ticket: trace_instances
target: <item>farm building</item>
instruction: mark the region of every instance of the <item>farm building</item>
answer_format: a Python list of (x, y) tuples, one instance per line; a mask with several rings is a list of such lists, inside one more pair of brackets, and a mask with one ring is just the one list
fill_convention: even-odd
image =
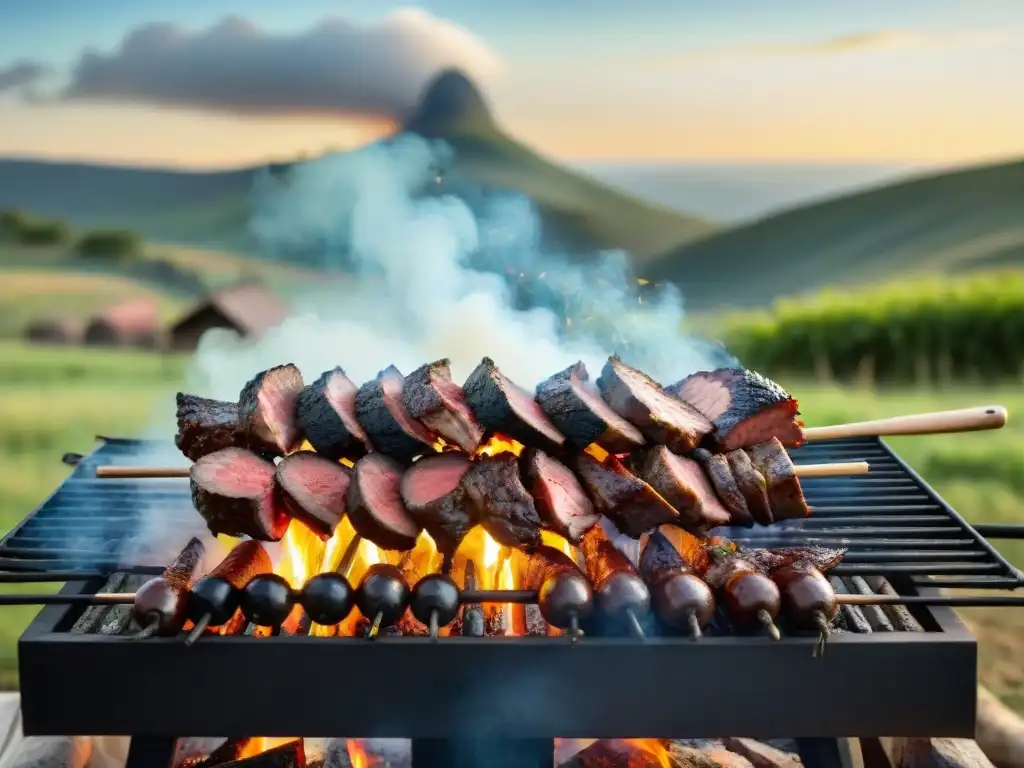
[(190, 351), (195, 350), (202, 335), (211, 328), (226, 328), (234, 331), (244, 338), (257, 338), (292, 314), (292, 310), (277, 294), (258, 282), (247, 282), (230, 286), (213, 293), (174, 324), (168, 331), (168, 344), (171, 349), (179, 351)]
[(84, 323), (77, 318), (63, 317), (55, 318), (41, 318), (31, 322), (24, 327), (23, 334), (25, 341), (34, 344), (72, 345), (80, 344), (82, 340)]
[(140, 299), (113, 306), (92, 317), (85, 329), (83, 342), (89, 346), (153, 348), (158, 346), (161, 334), (159, 309), (157, 303), (150, 299)]

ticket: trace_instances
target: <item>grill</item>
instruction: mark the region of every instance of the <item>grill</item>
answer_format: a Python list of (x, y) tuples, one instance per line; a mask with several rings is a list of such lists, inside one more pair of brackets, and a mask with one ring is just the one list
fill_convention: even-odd
[[(24, 729), (27, 735), (133, 735), (130, 766), (169, 766), (176, 737), (240, 735), (332, 737), (341, 733), (413, 739), (415, 765), (462, 765), (453, 745), (494, 735), (485, 765), (535, 765), (551, 765), (551, 739), (568, 735), (578, 738), (644, 737), (713, 738), (742, 734), (758, 739), (797, 734), (806, 765), (836, 764), (835, 738), (922, 735), (972, 738), (975, 726), (977, 650), (975, 640), (950, 607), (937, 597), (940, 588), (1013, 589), (1024, 583), (1024, 577), (876, 437), (817, 442), (792, 452), (796, 464), (866, 460), (872, 473), (844, 478), (808, 478), (801, 482), (814, 516), (765, 528), (717, 530), (748, 548), (809, 544), (849, 547), (849, 555), (831, 574), (838, 592), (910, 596), (909, 606), (845, 606), (824, 657), (812, 658), (813, 636), (785, 631), (781, 640), (735, 634), (719, 616), (700, 640), (654, 634), (645, 639), (589, 635), (573, 643), (563, 637), (379, 637), (373, 641), (346, 637), (208, 637), (189, 648), (178, 638), (135, 639), (82, 629), (88, 594), (115, 591), (128, 574), (158, 573), (163, 564), (144, 541), (125, 554), (122, 543), (140, 532), (140, 508), (159, 511), (167, 536), (181, 543), (204, 528), (182, 480), (97, 480), (97, 465), (140, 465), (159, 445), (105, 438), (46, 502), (0, 541), (0, 567), (5, 581), (64, 581), (64, 602), (45, 606), (19, 640)], [(751, 696), (742, 691), (786, 692)]]

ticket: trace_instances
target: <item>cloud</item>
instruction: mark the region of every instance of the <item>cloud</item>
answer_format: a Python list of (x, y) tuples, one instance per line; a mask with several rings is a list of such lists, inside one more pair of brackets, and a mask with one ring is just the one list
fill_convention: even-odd
[(475, 80), (486, 80), (500, 70), (500, 61), (481, 40), (462, 28), (417, 9), (401, 9), (370, 25), (358, 25), (339, 18), (328, 18), (300, 34), (278, 34), (264, 30), (244, 18), (231, 16), (204, 30), (193, 33), (171, 23), (150, 23), (130, 31), (112, 54), (89, 50), (83, 52), (60, 99), (66, 100), (119, 101), (268, 116), (326, 116), (357, 114), (394, 118), (406, 115), (415, 105), (424, 85), (441, 69), (456, 67)]
[(42, 63), (31, 61), (21, 60), (0, 69), (0, 94), (10, 91), (29, 91), (50, 73), (50, 68)]

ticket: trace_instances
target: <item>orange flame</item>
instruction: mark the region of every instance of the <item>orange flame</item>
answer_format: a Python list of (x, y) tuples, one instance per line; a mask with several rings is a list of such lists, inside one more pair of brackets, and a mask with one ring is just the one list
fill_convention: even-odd
[(501, 434), (495, 434), (484, 444), (479, 447), (474, 453), (475, 456), (493, 456), (505, 453), (511, 453), (517, 456), (522, 454), (524, 447), (521, 443)]
[(245, 759), (253, 757), (267, 751), (298, 740), (298, 737), (287, 737), (283, 738), (275, 737), (255, 737), (248, 740), (240, 751), (237, 760)]
[(627, 739), (623, 741), (634, 749), (657, 761), (656, 763), (650, 763), (651, 767), (657, 766), (657, 768), (673, 768), (673, 762), (667, 749), (663, 743), (657, 739)]
[(346, 748), (352, 768), (369, 768), (370, 764), (369, 756), (365, 749), (361, 740), (350, 739), (346, 741)]

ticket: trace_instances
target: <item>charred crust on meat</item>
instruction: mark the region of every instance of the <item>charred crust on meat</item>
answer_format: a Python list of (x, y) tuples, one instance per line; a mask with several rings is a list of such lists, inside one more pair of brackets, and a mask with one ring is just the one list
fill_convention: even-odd
[(298, 397), (304, 386), (300, 371), (293, 363), (272, 367), (258, 374), (242, 388), (238, 400), (240, 424), (247, 437), (248, 446), (259, 452), (276, 455), (284, 455), (297, 449), (302, 444), (303, 436), (297, 420)]
[(753, 519), (747, 505), (746, 500), (733, 473), (727, 457), (722, 454), (712, 454), (704, 449), (698, 448), (693, 451), (692, 455), (699, 461), (712, 485), (718, 498), (730, 514), (729, 524), (737, 526), (749, 527), (753, 525)]
[(561, 535), (572, 543), (576, 543), (585, 532), (599, 521), (600, 517), (590, 498), (571, 469), (539, 449), (527, 448), (519, 458), (520, 474), (534, 500), (536, 508), (545, 527)]
[(178, 392), (176, 396), (176, 409), (177, 431), (175, 438), (175, 446), (190, 460), (195, 461), (203, 456), (228, 447), (245, 447), (245, 437), (239, 422), (239, 406), (235, 403), (205, 398), (185, 393)]
[(274, 464), (249, 451), (239, 448), (227, 448), (203, 457), (192, 465), (190, 472), (190, 486), (193, 503), (213, 535), (246, 536), (259, 541), (279, 541), (287, 529), (290, 519), (279, 503), (274, 480), (276, 468)]
[(451, 379), (450, 360), (446, 358), (422, 366), (406, 377), (403, 395), (405, 407), (412, 418), (422, 422), (427, 428), (440, 435), (447, 442), (455, 445), (470, 454), (479, 447), (484, 437), (484, 430), (466, 401), (462, 388)]
[(725, 455), (738, 487), (744, 498), (752, 520), (762, 525), (769, 525), (774, 523), (767, 491), (767, 485), (763, 476), (753, 465), (748, 454), (740, 448), (729, 452)]
[(340, 366), (324, 373), (300, 392), (297, 403), (297, 414), (298, 424), (317, 453), (335, 461), (346, 458), (354, 461), (366, 453), (366, 435), (356, 418), (354, 401), (357, 389)]
[(499, 544), (531, 552), (540, 544), (542, 523), (534, 502), (521, 480), (518, 468), (518, 459), (514, 454), (505, 453), (497, 455), (481, 457), (473, 461), (469, 470), (463, 477), (462, 485), (474, 510), (474, 515), (481, 525)]
[(806, 517), (810, 515), (810, 510), (806, 502), (792, 461), (783, 445), (778, 439), (774, 437), (767, 441), (750, 447), (747, 451), (753, 465), (765, 479), (774, 520)]
[(371, 453), (356, 462), (346, 498), (348, 517), (353, 527), (361, 536), (386, 550), (405, 551), (414, 548), (420, 527), (403, 505), (400, 490), (403, 467), (395, 460), (383, 454)]
[(644, 460), (634, 459), (641, 468), (640, 477), (645, 481), (679, 512), (678, 525), (697, 534), (705, 534), (709, 529), (730, 524), (731, 514), (718, 497), (704, 471), (696, 460), (675, 454), (664, 446), (654, 446), (645, 452)]
[[(493, 360), (485, 357), (469, 376), (463, 386), (466, 402), (475, 414), (481, 425), (489, 431), (501, 433), (525, 445), (533, 445), (557, 452), (565, 443), (565, 439), (534, 399), (500, 372)], [(531, 410), (529, 414), (518, 413), (512, 403), (520, 400), (524, 410)]]
[[(355, 399), (355, 411), (359, 422), (365, 430), (374, 450), (384, 454), (408, 466), (417, 456), (431, 453), (429, 434), (425, 426), (416, 422), (407, 413), (402, 393), (405, 378), (395, 366), (389, 366), (378, 373), (376, 378), (363, 384), (357, 392)], [(386, 385), (389, 379), (399, 385), (397, 394), (388, 393)], [(407, 428), (399, 419), (404, 417), (410, 422)], [(421, 430), (421, 435), (414, 434), (414, 430)]]
[[(462, 481), (470, 467), (470, 461), (464, 454), (448, 453), (423, 458), (413, 464), (403, 475), (400, 488), (403, 501), (409, 514), (434, 540), (439, 550), (449, 562), (468, 531), (477, 523), (474, 507), (470, 501)], [(453, 488), (435, 495), (422, 496), (419, 485), (424, 475), (436, 470), (441, 471), (461, 472)]]

